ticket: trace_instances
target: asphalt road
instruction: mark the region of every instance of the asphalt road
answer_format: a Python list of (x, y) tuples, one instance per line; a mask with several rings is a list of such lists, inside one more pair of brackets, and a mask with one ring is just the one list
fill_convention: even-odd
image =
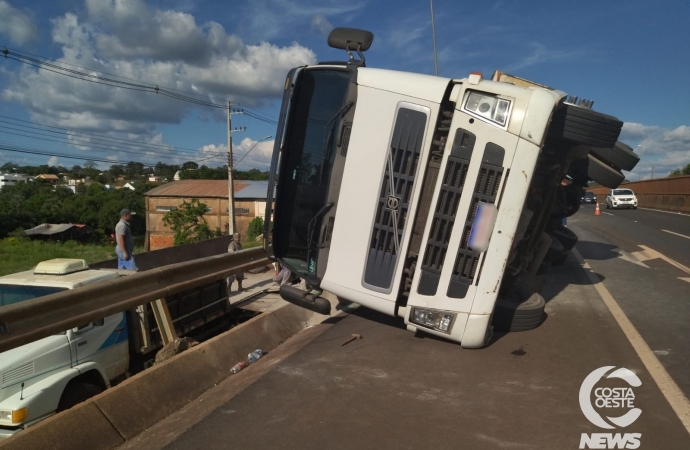
[(611, 210), (601, 209), (601, 216), (595, 216), (593, 205), (583, 205), (580, 211), (569, 219), (568, 225), (580, 238), (577, 248), (599, 277), (686, 396), (690, 398), (690, 263), (690, 216), (641, 209), (633, 210)]
[[(446, 449), (578, 449), (582, 433), (641, 433), (641, 449), (690, 449), (690, 437), (578, 262), (570, 257), (565, 265), (546, 272), (547, 319), (537, 330), (499, 335), (484, 349), (472, 350), (420, 333), (414, 335), (403, 328), (402, 321), (362, 308), (330, 324), (320, 325), (292, 339), (256, 364), (234, 376), (186, 408), (127, 444), (127, 449), (215, 449), (240, 448), (329, 449), (433, 448)], [(568, 224), (583, 238), (577, 247), (655, 351), (679, 384), (687, 391), (687, 358), (681, 343), (687, 335), (688, 297), (678, 297), (690, 287), (681, 270), (658, 258), (643, 261), (649, 268), (619, 258), (619, 245), (632, 255), (640, 243), (658, 251), (668, 251), (659, 244), (675, 236), (667, 233), (652, 236), (652, 230), (661, 227), (684, 234), (684, 219), (659, 218), (640, 209), (622, 217), (603, 215), (595, 218), (584, 208)], [(638, 375), (643, 384), (634, 389), (634, 406), (642, 410), (641, 417), (626, 429), (604, 430), (586, 420), (577, 398), (585, 376), (602, 366), (626, 367)], [(618, 244), (607, 237), (612, 229), (628, 238)], [(365, 337), (344, 346), (340, 344), (354, 332)], [(635, 229), (650, 234), (649, 241), (635, 236)], [(682, 257), (682, 249), (667, 256)], [(683, 241), (667, 248), (685, 246)]]

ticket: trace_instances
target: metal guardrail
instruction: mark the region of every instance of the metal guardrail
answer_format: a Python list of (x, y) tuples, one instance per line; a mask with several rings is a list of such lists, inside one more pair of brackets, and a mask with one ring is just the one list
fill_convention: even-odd
[(225, 254), (164, 266), (124, 277), (117, 278), (34, 299), (11, 305), (0, 307), (0, 352), (8, 350), (64, 331), (125, 310), (190, 289), (220, 280), (232, 274), (269, 264), (265, 250), (261, 248), (245, 250), (231, 254)]

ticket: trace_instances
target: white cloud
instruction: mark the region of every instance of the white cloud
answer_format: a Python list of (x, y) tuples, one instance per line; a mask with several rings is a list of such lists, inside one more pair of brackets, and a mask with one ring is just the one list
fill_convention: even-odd
[(0, 29), (0, 33), (9, 37), (11, 41), (19, 45), (23, 45), (38, 38), (38, 29), (30, 15), (13, 7), (6, 0), (0, 0)]
[[(280, 98), (285, 75), (294, 66), (314, 63), (316, 59), (313, 51), (297, 43), (281, 47), (265, 42), (249, 45), (236, 36), (227, 33), (218, 22), (198, 24), (193, 16), (187, 13), (151, 8), (139, 0), (86, 0), (87, 15), (82, 19), (70, 12), (52, 19), (52, 40), (61, 45), (62, 57), (57, 61), (85, 67), (131, 79), (198, 94), (201, 100), (223, 104), (228, 100), (250, 106), (258, 106)], [(192, 112), (194, 105), (154, 94), (105, 86), (23, 66), (12, 77), (0, 97), (5, 101), (14, 101), (25, 107), (35, 121), (67, 128), (128, 137), (149, 141), (159, 135), (157, 125), (179, 123)], [(113, 149), (110, 156), (118, 155), (125, 161), (133, 159)], [(82, 143), (81, 149), (89, 148), (87, 143)]]
[(46, 164), (49, 166), (58, 166), (58, 157), (54, 156), (53, 156), (49, 158)]
[(344, 2), (337, 0), (253, 0), (245, 4), (247, 21), (243, 25), (247, 32), (251, 36), (267, 39), (283, 36), (287, 33), (294, 33), (295, 28), (308, 30), (313, 23), (314, 17), (319, 16), (326, 18), (338, 18), (341, 23), (353, 20), (354, 16), (366, 6), (367, 1)]
[(317, 14), (312, 18), (311, 23), (311, 28), (320, 32), (323, 36), (327, 36), (334, 27), (326, 18), (323, 14)]
[(650, 177), (653, 165), (655, 177), (664, 177), (675, 168), (683, 167), (690, 162), (690, 126), (682, 125), (673, 129), (666, 129), (656, 126), (649, 126), (637, 123), (625, 123), (621, 135), (620, 140), (624, 142), (640, 142), (633, 149), (641, 156), (641, 160), (635, 168), (633, 173), (643, 179)]
[(239, 170), (248, 170), (252, 168), (256, 168), (263, 171), (270, 169), (271, 159), (273, 151), (274, 140), (258, 141), (248, 138), (244, 138), (239, 145), (233, 146), (233, 158), (235, 162), (235, 167)]
[(533, 42), (529, 44), (530, 53), (512, 64), (507, 65), (503, 70), (508, 71), (516, 71), (528, 67), (548, 62), (572, 60), (581, 57), (585, 54), (585, 51), (577, 49), (569, 50), (556, 50), (550, 49), (546, 46), (540, 43)]

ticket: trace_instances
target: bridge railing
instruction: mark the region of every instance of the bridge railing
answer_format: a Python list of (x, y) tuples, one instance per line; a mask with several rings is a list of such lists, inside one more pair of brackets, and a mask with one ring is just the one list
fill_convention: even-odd
[(191, 289), (215, 282), (235, 273), (242, 272), (268, 264), (269, 261), (263, 248), (254, 248), (230, 254), (223, 254), (165, 266), (134, 274), (109, 280), (6, 306), (0, 307), (0, 352), (5, 351), (126, 310)]

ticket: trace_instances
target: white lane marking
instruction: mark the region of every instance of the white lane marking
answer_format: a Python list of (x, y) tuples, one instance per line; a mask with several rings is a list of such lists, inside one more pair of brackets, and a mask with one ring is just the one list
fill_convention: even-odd
[(649, 266), (648, 266), (642, 262), (651, 258), (645, 256), (643, 251), (633, 252), (634, 253), (629, 253), (623, 250), (619, 250), (619, 258), (632, 263), (649, 269)]
[(613, 216), (615, 215), (607, 212), (600, 211), (603, 213), (601, 214), (611, 215), (609, 216)]
[(649, 257), (647, 259), (652, 259), (659, 258), (663, 260), (684, 272), (690, 274), (690, 269), (682, 264), (648, 247), (643, 245), (638, 246), (644, 249), (644, 254)]
[(642, 207), (637, 207), (640, 209), (648, 210), (653, 211), (667, 213), (677, 215), (687, 216), (690, 217), (690, 214), (686, 214), (678, 212), (668, 211), (661, 210), (648, 208)]
[(573, 254), (585, 270), (587, 276), (629, 341), (666, 399), (685, 427), (690, 434), (690, 402), (662, 365), (659, 360), (627, 317), (616, 301), (594, 273), (588, 263), (584, 261), (583, 257), (576, 249), (572, 249)]
[(690, 283), (690, 277), (679, 277), (679, 279), (687, 282)]
[(663, 230), (663, 228), (661, 231), (665, 232), (682, 237), (688, 239), (690, 239), (690, 236), (688, 236), (678, 233), (667, 230)]

